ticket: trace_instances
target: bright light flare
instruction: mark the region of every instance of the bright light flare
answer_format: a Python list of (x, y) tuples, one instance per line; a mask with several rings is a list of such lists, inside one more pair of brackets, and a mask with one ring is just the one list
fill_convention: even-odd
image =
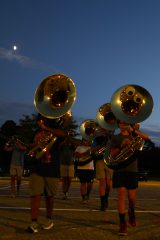
[(17, 51), (18, 49), (19, 48), (15, 45), (12, 47), (14, 51)]

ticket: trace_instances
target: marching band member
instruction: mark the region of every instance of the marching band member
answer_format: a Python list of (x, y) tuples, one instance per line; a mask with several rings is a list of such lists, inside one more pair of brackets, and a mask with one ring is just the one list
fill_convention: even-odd
[(91, 141), (88, 139), (84, 139), (83, 137), (82, 142), (75, 150), (74, 157), (75, 157), (76, 165), (76, 172), (81, 184), (80, 187), (81, 194), (83, 203), (87, 203), (87, 202), (89, 199), (93, 184), (94, 174), (95, 176), (94, 168), (94, 164), (93, 160), (90, 155), (91, 145)]
[[(126, 213), (125, 204), (126, 193), (127, 191), (128, 203), (129, 207), (128, 212), (128, 221), (131, 226), (134, 227), (136, 226), (135, 212), (136, 196), (138, 186), (137, 173), (137, 156), (135, 156), (132, 160), (132, 162), (130, 163), (125, 167), (115, 170), (114, 169), (113, 176), (113, 188), (116, 188), (118, 193), (118, 210), (120, 225), (118, 235), (124, 236), (127, 235), (127, 223), (125, 217)], [(149, 138), (147, 134), (144, 133), (139, 130), (139, 125), (135, 124), (129, 124), (125, 122), (121, 121), (118, 121), (118, 126), (120, 130), (120, 134), (114, 135), (112, 139), (110, 153), (113, 158), (124, 148), (129, 144), (131, 143), (132, 139), (136, 136), (138, 136), (143, 139), (146, 140)]]
[[(99, 149), (104, 146), (107, 146), (109, 140), (111, 135), (110, 135), (109, 131), (106, 130), (102, 128), (98, 130), (100, 131), (99, 132), (98, 134), (93, 140), (92, 148), (91, 150), (93, 158), (95, 162), (96, 174), (96, 178), (99, 182), (99, 187), (100, 205), (100, 209), (101, 211), (105, 211), (108, 207), (108, 202), (109, 194), (112, 188), (112, 176), (113, 172), (112, 169), (109, 169), (104, 162), (104, 153), (100, 154), (102, 153), (95, 154), (96, 150), (98, 152)], [(105, 152), (107, 150), (106, 148)]]
[(21, 180), (23, 175), (24, 163), (24, 156), (25, 152), (27, 149), (26, 145), (20, 141), (18, 140), (20, 139), (12, 138), (14, 139), (10, 141), (12, 142), (7, 142), (4, 147), (4, 150), (7, 151), (12, 152), (10, 167), (11, 185), (11, 196), (14, 197), (19, 194), (21, 184)]
[[(48, 230), (52, 228), (54, 224), (52, 219), (54, 203), (54, 198), (56, 194), (59, 183), (60, 173), (59, 147), (60, 143), (65, 139), (66, 134), (63, 130), (60, 119), (47, 119), (39, 114), (37, 121), (40, 128), (35, 134), (34, 139), (35, 144), (40, 147), (41, 152), (37, 152), (42, 154), (37, 160), (37, 154), (35, 153), (32, 170), (30, 177), (30, 183), (29, 183), (31, 195), (31, 222), (28, 228), (27, 227), (27, 232), (32, 233), (37, 233), (39, 229), (39, 225), (38, 220), (40, 204), (41, 199), (41, 195), (45, 194), (46, 208), (46, 222), (42, 225), (42, 229)], [(48, 149), (44, 145), (48, 139), (51, 133), (56, 138), (52, 145)], [(51, 139), (47, 146), (51, 143), (52, 139)]]

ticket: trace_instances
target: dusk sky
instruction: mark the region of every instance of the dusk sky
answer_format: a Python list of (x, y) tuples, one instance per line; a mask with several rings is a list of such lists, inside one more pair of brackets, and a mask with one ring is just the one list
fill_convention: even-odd
[[(95, 119), (97, 111), (102, 104), (109, 102), (113, 93), (120, 87), (127, 84), (134, 84), (139, 85), (146, 89), (151, 95), (154, 101), (154, 106), (153, 111), (149, 117), (140, 124), (145, 130), (152, 131), (157, 137), (157, 141), (159, 140), (160, 126), (160, 16), (160, 0), (48, 0), (44, 1), (40, 0), (0, 0), (0, 81), (1, 85), (0, 92), (0, 125), (6, 121), (11, 119), (16, 121), (24, 114), (31, 114), (36, 112), (33, 101), (35, 91), (43, 79), (50, 75), (58, 73), (62, 73), (68, 76), (74, 81), (76, 88), (76, 100), (72, 108), (72, 115), (80, 121), (89, 118)], [(18, 46), (14, 50), (13, 46)]]

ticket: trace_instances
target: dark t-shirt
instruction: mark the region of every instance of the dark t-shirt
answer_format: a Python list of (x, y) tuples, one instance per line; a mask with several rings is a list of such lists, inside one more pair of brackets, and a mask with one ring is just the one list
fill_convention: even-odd
[[(107, 145), (109, 138), (107, 135), (98, 135), (100, 136), (96, 136), (93, 140), (92, 145), (93, 149), (95, 147), (100, 147), (100, 149), (104, 147), (105, 145), (107, 149)], [(102, 153), (94, 154), (94, 153), (92, 154), (93, 160), (102, 160), (104, 157), (104, 153), (106, 152), (100, 152)]]
[[(129, 138), (129, 136), (125, 136), (120, 133), (120, 134), (115, 135), (113, 136), (111, 144), (111, 148), (120, 148), (121, 144), (124, 139)], [(137, 166), (137, 157), (135, 156), (134, 160), (132, 160), (130, 164), (127, 166), (123, 168), (115, 170), (115, 171), (119, 171), (132, 172), (137, 172), (138, 167)]]
[(74, 164), (74, 155), (73, 157), (74, 153), (74, 147), (71, 145), (63, 145), (60, 149), (60, 163), (63, 165), (70, 165)]
[(60, 167), (59, 150), (59, 145), (63, 139), (57, 138), (57, 139), (53, 145), (51, 151), (50, 149), (51, 157), (51, 161), (47, 163), (46, 163), (40, 159), (37, 160), (36, 158), (34, 161), (34, 163), (32, 167), (32, 172), (35, 173), (36, 173), (41, 176), (47, 177), (51, 177), (60, 178)]

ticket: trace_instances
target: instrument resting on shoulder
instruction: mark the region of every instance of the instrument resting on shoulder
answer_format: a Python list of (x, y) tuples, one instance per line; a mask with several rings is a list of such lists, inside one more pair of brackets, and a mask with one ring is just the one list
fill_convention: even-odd
[[(153, 99), (149, 92), (144, 88), (138, 85), (124, 85), (115, 91), (111, 98), (111, 107), (112, 111), (116, 118), (129, 124), (135, 124), (143, 121), (147, 118), (148, 118), (152, 111), (153, 107)], [(135, 160), (138, 152), (143, 148), (144, 143), (143, 139), (138, 136), (134, 137), (130, 144), (129, 144), (121, 150), (119, 154), (115, 157), (113, 157), (110, 155), (104, 158), (104, 161), (109, 168), (114, 169), (119, 169), (128, 166), (131, 162)]]
[(108, 168), (115, 169), (113, 170), (120, 169), (126, 167), (135, 160), (138, 155), (139, 151), (141, 151), (143, 149), (144, 141), (141, 137), (137, 136), (131, 141), (131, 143), (126, 145), (115, 157), (112, 157), (110, 153), (107, 157), (104, 157), (104, 161)]
[[(49, 120), (52, 120), (57, 122), (63, 129), (69, 127), (71, 114), (71, 108), (74, 103), (76, 99), (76, 90), (74, 82), (67, 76), (63, 74), (55, 74), (49, 76), (43, 80), (37, 88), (35, 93), (34, 100), (34, 104), (36, 108), (40, 115)], [(52, 134), (52, 128), (46, 136), (42, 136), (40, 140), (40, 144), (38, 144), (30, 150), (28, 155), (37, 159), (43, 158), (45, 156), (49, 153), (52, 147), (58, 138)], [(48, 156), (45, 158), (48, 158), (49, 154)], [(63, 123), (63, 128), (62, 126)]]
[(75, 159), (75, 162), (77, 166), (83, 166), (91, 162), (92, 161), (94, 160), (92, 158), (89, 154), (88, 156)]

